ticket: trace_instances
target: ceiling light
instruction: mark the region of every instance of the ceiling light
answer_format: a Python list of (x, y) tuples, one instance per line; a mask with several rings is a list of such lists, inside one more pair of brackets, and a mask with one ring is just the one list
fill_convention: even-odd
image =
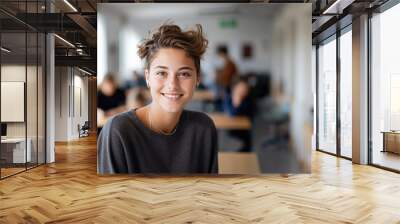
[(326, 8), (322, 14), (342, 14), (344, 9), (346, 8), (354, 2), (356, 0), (337, 0), (331, 4), (327, 9)]
[(3, 51), (7, 53), (10, 53), (12, 51), (4, 47), (1, 47), (1, 51)]
[(64, 1), (73, 11), (78, 12), (78, 10), (69, 2), (67, 1), (69, 0), (64, 0)]
[(75, 48), (75, 45), (74, 45), (65, 39), (60, 36), (56, 34), (53, 35), (68, 45), (74, 48)]
[(93, 75), (87, 71), (82, 69), (78, 67), (78, 71), (79, 70), (84, 73), (90, 76)]
[(324, 11), (322, 14), (327, 14), (328, 13), (333, 9), (335, 9), (333, 8), (337, 6), (337, 5), (340, 1), (341, 0), (337, 0), (326, 9)]

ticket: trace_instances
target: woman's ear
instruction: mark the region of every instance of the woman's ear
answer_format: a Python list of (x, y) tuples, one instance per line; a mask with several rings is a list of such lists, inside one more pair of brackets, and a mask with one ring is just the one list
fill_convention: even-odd
[(145, 69), (144, 74), (145, 72), (145, 77), (146, 83), (148, 88), (150, 88), (149, 81), (149, 70), (147, 69)]

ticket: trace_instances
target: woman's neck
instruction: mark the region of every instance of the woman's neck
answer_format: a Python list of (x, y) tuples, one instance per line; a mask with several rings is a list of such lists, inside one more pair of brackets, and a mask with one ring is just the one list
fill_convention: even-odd
[(178, 112), (174, 113), (170, 112), (166, 112), (161, 108), (155, 104), (151, 104), (146, 107), (147, 111), (146, 110), (148, 126), (153, 130), (160, 133), (173, 133), (179, 121), (180, 116), (182, 112)]

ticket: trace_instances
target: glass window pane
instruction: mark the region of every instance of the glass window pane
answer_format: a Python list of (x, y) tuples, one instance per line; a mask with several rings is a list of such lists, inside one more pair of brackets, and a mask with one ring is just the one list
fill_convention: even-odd
[(39, 33), (38, 38), (38, 80), (37, 78), (38, 84), (38, 164), (42, 164), (45, 163), (45, 61), (46, 57), (45, 50), (45, 36), (43, 33)]
[(340, 109), (341, 131), (341, 155), (347, 157), (352, 158), (352, 34), (351, 30), (341, 35), (340, 40), (340, 70), (341, 68), (340, 77)]
[(25, 100), (26, 78), (26, 32), (21, 33), (1, 33), (1, 47), (8, 50), (1, 50), (1, 104), (0, 108), (1, 112), (2, 135), (1, 144), (1, 170), (2, 178), (25, 170), (26, 161), (30, 159), (30, 141), (26, 142)]
[(37, 118), (37, 77), (38, 69), (37, 71), (38, 55), (37, 57), (38, 52), (37, 45), (38, 37), (36, 32), (28, 32), (27, 35), (27, 80), (26, 84), (27, 92), (26, 97), (27, 109), (27, 141), (30, 142), (30, 149), (31, 153), (29, 155), (30, 157), (27, 164), (28, 168), (33, 167), (37, 165)]
[(319, 67), (318, 76), (318, 137), (318, 148), (321, 150), (333, 153), (336, 153), (336, 42), (335, 37), (333, 40), (325, 44), (319, 46), (318, 53), (318, 63)]

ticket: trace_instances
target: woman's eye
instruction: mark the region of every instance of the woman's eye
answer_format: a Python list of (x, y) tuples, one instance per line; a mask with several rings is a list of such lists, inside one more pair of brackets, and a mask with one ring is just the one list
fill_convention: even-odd
[(166, 72), (162, 71), (158, 71), (157, 73), (156, 71), (156, 75), (161, 76), (166, 76)]
[(191, 76), (191, 74), (187, 72), (182, 72), (184, 73), (180, 73), (180, 76), (186, 78), (192, 77)]

